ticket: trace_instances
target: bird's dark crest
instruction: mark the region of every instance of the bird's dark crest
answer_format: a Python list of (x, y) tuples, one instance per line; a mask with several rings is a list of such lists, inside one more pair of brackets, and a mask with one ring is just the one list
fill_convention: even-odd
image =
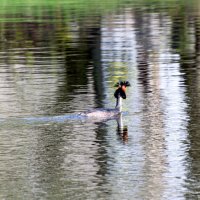
[(130, 81), (120, 81), (116, 83), (115, 86), (116, 87), (120, 87), (124, 86), (128, 87), (131, 86), (129, 82)]

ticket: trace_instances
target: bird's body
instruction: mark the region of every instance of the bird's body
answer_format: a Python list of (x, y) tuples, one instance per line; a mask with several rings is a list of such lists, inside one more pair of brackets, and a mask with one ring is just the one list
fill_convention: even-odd
[(95, 109), (87, 111), (83, 113), (81, 113), (81, 115), (86, 117), (93, 118), (112, 118), (120, 114), (119, 110), (115, 109), (110, 109), (98, 108), (100, 109)]

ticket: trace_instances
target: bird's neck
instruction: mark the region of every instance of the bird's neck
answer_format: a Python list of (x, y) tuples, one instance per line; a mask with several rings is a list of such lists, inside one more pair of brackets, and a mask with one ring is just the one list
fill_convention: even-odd
[(115, 107), (120, 113), (122, 110), (122, 98), (120, 97), (119, 96), (116, 100), (116, 107)]

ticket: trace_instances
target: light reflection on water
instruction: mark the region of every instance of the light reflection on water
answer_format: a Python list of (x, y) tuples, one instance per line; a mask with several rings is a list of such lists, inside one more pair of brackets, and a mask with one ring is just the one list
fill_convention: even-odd
[[(30, 34), (23, 44), (19, 43), (20, 39), (5, 34), (4, 45), (1, 45), (0, 62), (0, 114), (1, 118), (0, 135), (0, 174), (1, 178), (0, 189), (0, 197), (7, 199), (83, 199), (190, 199), (198, 196), (199, 182), (199, 138), (198, 134), (199, 96), (198, 82), (199, 50), (199, 15), (191, 23), (190, 19), (172, 16), (167, 11), (159, 12), (127, 8), (118, 12), (105, 15), (100, 18), (84, 19), (85, 23), (77, 21), (57, 27), (53, 22), (44, 26), (40, 24), (37, 35), (34, 26), (29, 25)], [(121, 119), (105, 121), (99, 120), (80, 120), (75, 114), (96, 107), (112, 107), (116, 104), (113, 96), (114, 84), (119, 80), (129, 80), (132, 87), (127, 89), (127, 98), (124, 102), (123, 109), (129, 113)], [(188, 31), (184, 32), (185, 41), (183, 37), (182, 23), (185, 19), (188, 24)], [(41, 37), (49, 30), (47, 37)], [(5, 44), (9, 44), (9, 48), (5, 48)], [(189, 46), (182, 47), (187, 42)], [(27, 32), (23, 30), (22, 35)]]

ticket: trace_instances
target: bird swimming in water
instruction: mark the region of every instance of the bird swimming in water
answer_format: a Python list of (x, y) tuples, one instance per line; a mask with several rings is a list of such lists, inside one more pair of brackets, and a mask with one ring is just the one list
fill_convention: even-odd
[(116, 91), (114, 92), (114, 96), (116, 99), (116, 104), (115, 108), (111, 109), (103, 109), (105, 108), (99, 109), (95, 109), (87, 111), (83, 113), (80, 114), (83, 116), (92, 118), (110, 118), (120, 115), (122, 111), (122, 99), (126, 99), (126, 88), (130, 86), (130, 83), (127, 81), (120, 81), (114, 85), (117, 87)]

